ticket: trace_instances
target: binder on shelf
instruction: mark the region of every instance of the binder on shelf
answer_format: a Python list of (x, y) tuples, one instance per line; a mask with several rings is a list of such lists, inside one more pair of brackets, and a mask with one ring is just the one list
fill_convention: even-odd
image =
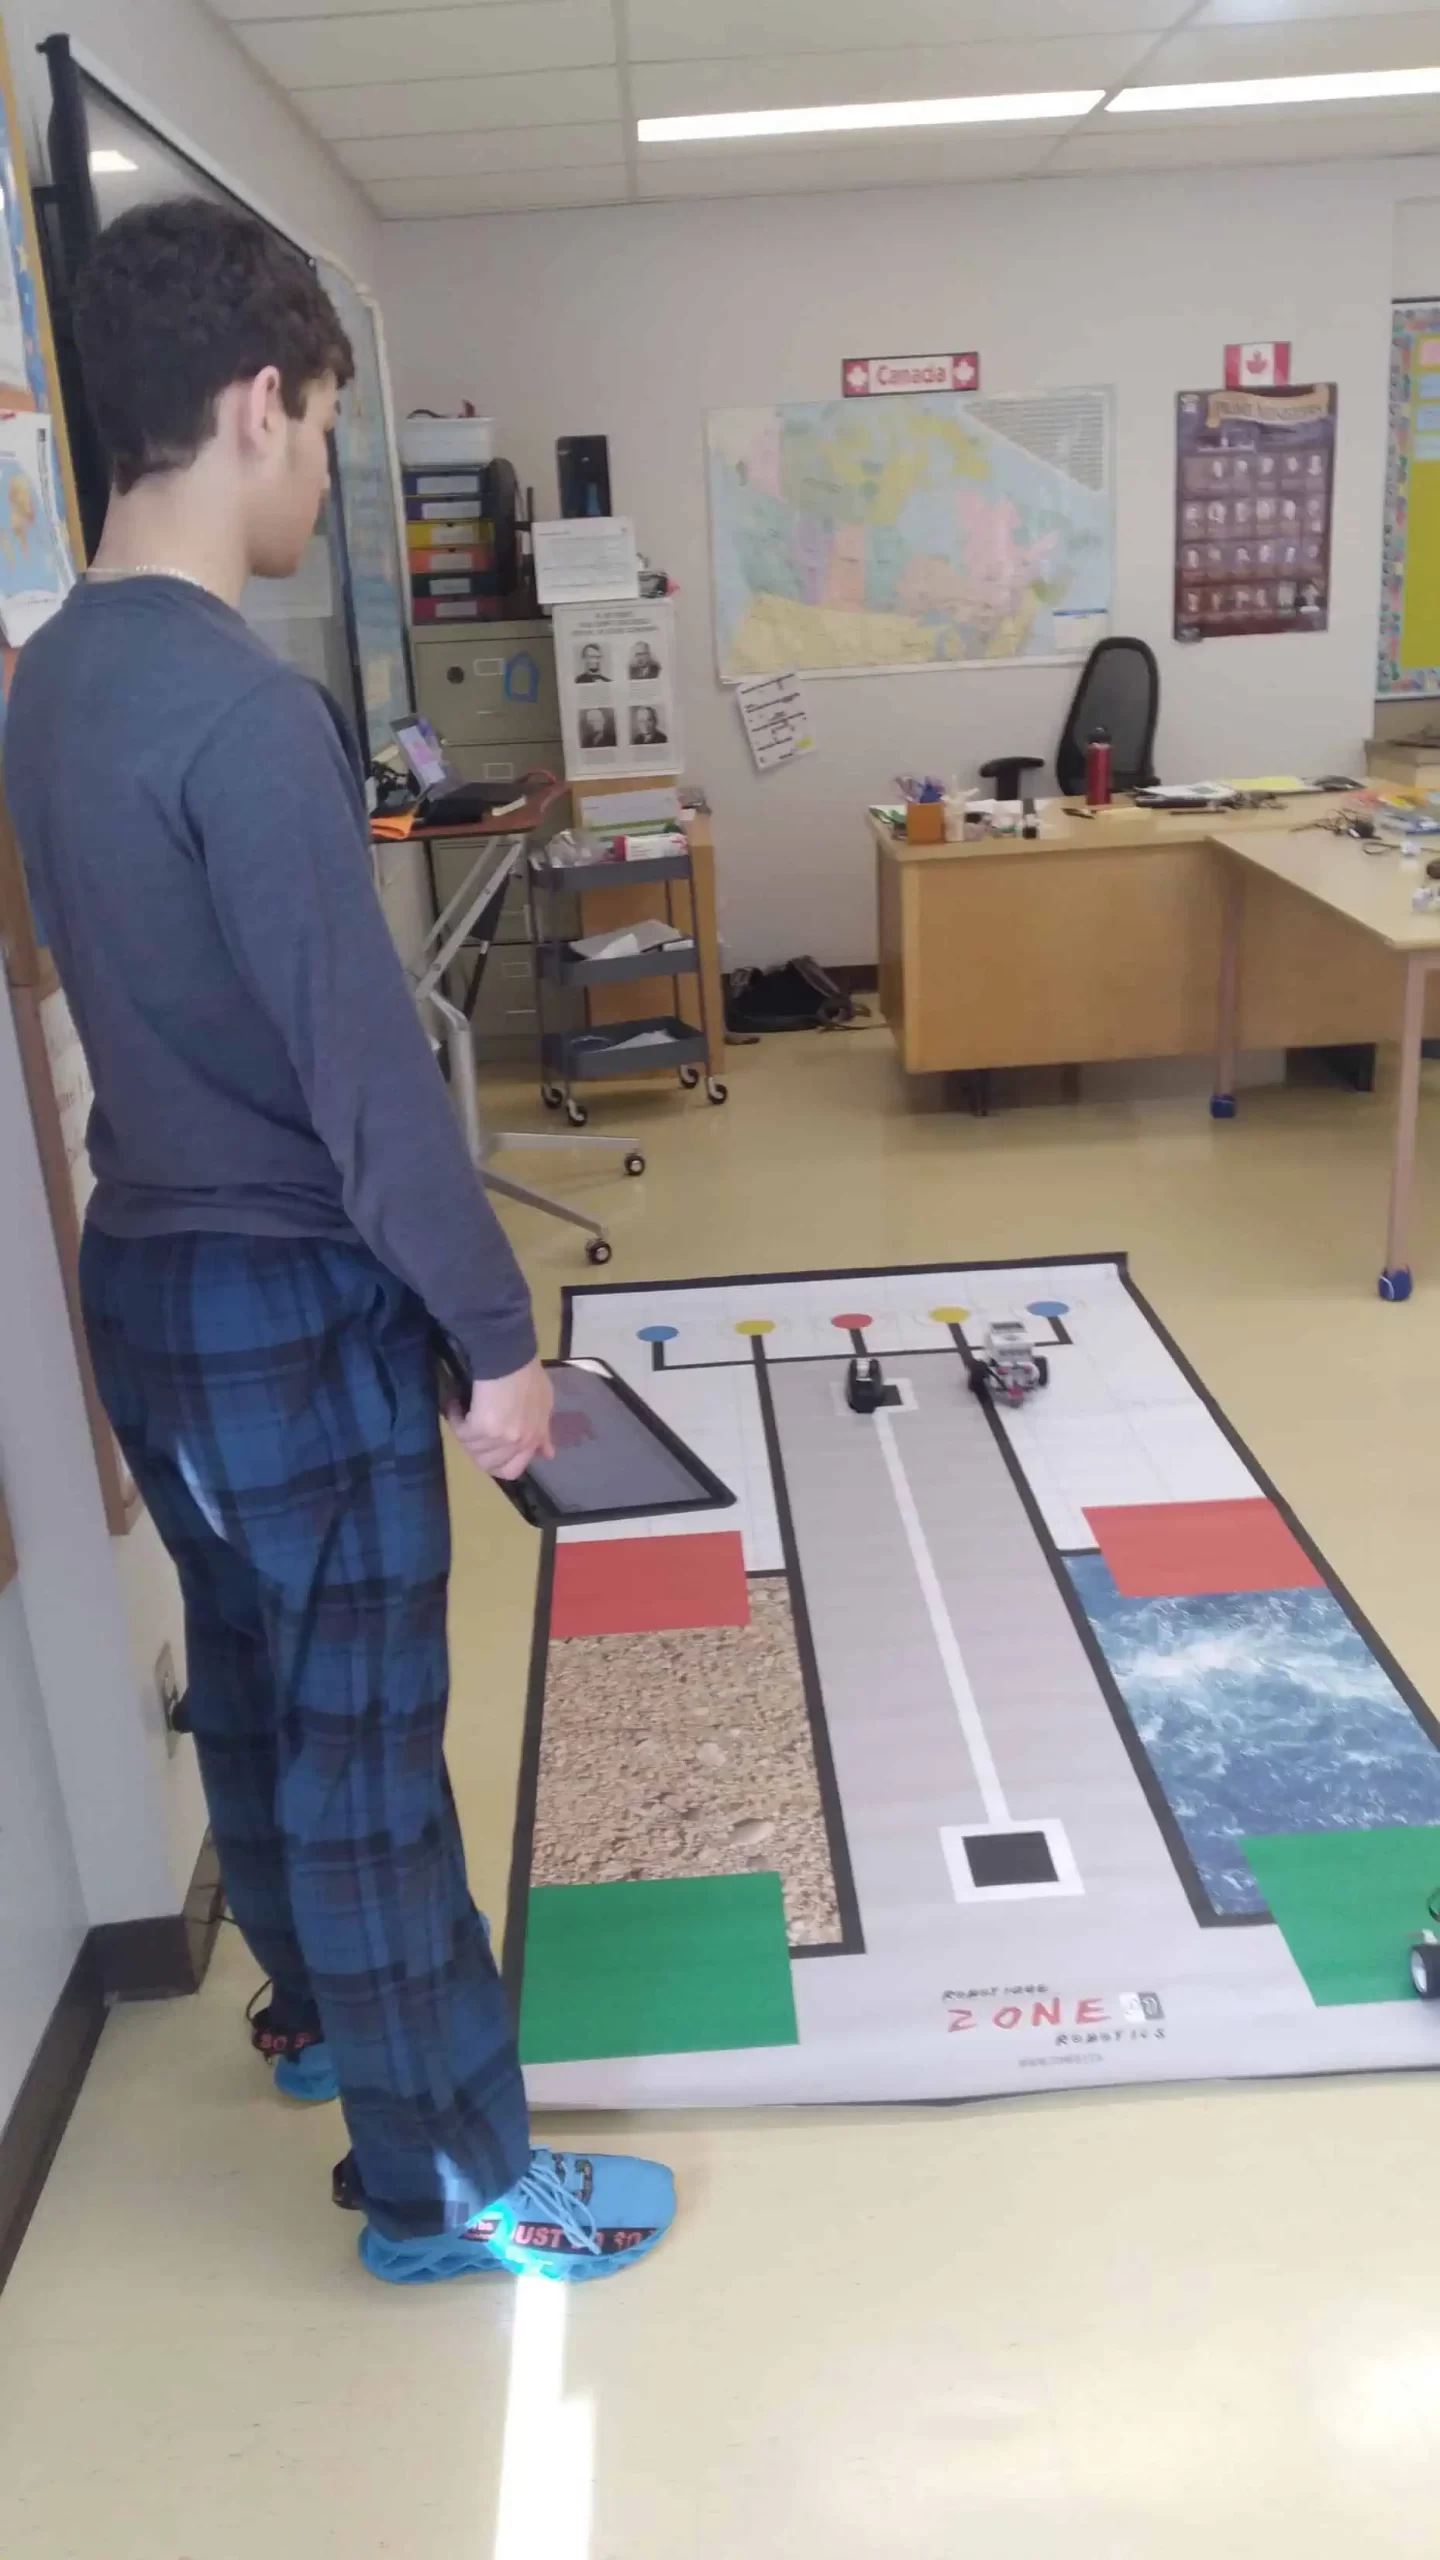
[(423, 470), (405, 469), (401, 475), (406, 498), (431, 499), (466, 497), (483, 501), (485, 474), (478, 468), (473, 469)]
[(443, 523), (453, 520), (472, 520), (479, 514), (481, 502), (480, 493), (476, 492), (439, 498), (424, 498), (406, 495), (405, 506), (407, 521), (410, 525)]
[(497, 595), (480, 595), (453, 599), (416, 595), (411, 603), (415, 623), (499, 620), (503, 615), (503, 599)]
[(415, 573), (412, 577), (412, 590), (415, 598), (456, 598), (486, 596), (498, 596), (499, 588), (497, 574), (492, 569), (484, 572), (433, 574)]
[(475, 574), (483, 576), (495, 574), (496, 566), (493, 541), (474, 546), (412, 551), (412, 577), (417, 578)]
[(480, 548), (493, 539), (493, 531), (489, 522), (476, 514), (456, 518), (407, 522), (407, 545), (412, 556), (439, 548)]

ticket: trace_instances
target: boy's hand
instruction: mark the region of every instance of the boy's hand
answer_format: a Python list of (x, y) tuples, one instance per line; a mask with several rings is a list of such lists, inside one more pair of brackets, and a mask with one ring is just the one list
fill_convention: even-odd
[(524, 1368), (503, 1378), (475, 1382), (468, 1411), (463, 1414), (457, 1406), (446, 1407), (446, 1418), (462, 1447), (481, 1470), (507, 1482), (519, 1477), (537, 1455), (554, 1457), (550, 1428), (554, 1396), (547, 1373), (537, 1357)]

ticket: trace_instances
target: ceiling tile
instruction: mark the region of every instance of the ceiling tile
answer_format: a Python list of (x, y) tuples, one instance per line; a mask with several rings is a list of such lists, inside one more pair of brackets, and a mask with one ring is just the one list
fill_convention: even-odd
[(605, 168), (503, 173), (489, 176), (420, 176), (373, 181), (366, 191), (387, 219), (411, 219), (606, 204), (622, 200), (627, 192), (624, 172)]
[(1351, 110), (1324, 116), (1294, 109), (1272, 117), (1241, 114), (1222, 119), (1189, 115), (1107, 119), (1104, 130), (1091, 123), (1059, 143), (1044, 174), (1112, 174), (1224, 164), (1261, 166), (1356, 157), (1387, 157), (1436, 151), (1436, 119), (1412, 112), (1407, 116)]
[(1433, 9), (1425, 13), (1371, 15), (1349, 19), (1294, 18), (1281, 22), (1194, 28), (1162, 40), (1143, 69), (1145, 85), (1358, 70), (1416, 67), (1440, 61), (1440, 17)]
[(487, 78), (473, 77), (339, 86), (303, 92), (303, 111), (307, 121), (326, 139), (399, 136), (433, 132), (450, 134), (511, 127), (614, 121), (620, 114), (618, 83), (613, 70), (594, 68)]
[[(838, 51), (873, 47), (878, 24), (874, 0), (628, 0), (629, 49), (633, 62)], [(1002, 40), (1008, 43), (1116, 31), (1165, 30), (1186, 16), (1184, 0), (1006, 0), (1002, 18), (993, 0), (886, 0), (883, 23), (889, 44), (897, 48)]]
[[(205, 0), (206, 7), (233, 26), (254, 22), (368, 14), (409, 15), (434, 5), (434, 0)], [(470, 5), (513, 5), (513, 0), (470, 0)]]
[(1189, 24), (1193, 30), (1224, 24), (1262, 22), (1287, 24), (1297, 20), (1355, 19), (1366, 20), (1394, 15), (1429, 16), (1435, 20), (1435, 0), (1207, 0)]
[(1149, 53), (1155, 39), (1139, 33), (1040, 41), (1029, 45), (1006, 43), (778, 56), (768, 59), (698, 60), (680, 64), (634, 64), (632, 83), (636, 112), (643, 116), (902, 99), (1066, 90), (1120, 84)]
[(300, 89), (354, 82), (438, 78), (453, 74), (503, 75), (609, 63), (614, 60), (614, 22), (609, 0), (519, 0), (519, 5), (471, 5), (249, 25), (236, 29), (243, 43), (283, 87)]
[(484, 175), (510, 170), (619, 167), (625, 162), (625, 136), (619, 122), (438, 133), (339, 141), (333, 146), (342, 164), (364, 182), (410, 177)]
[(916, 148), (898, 148), (892, 136), (882, 150), (831, 149), (811, 153), (772, 145), (752, 155), (676, 154), (666, 169), (642, 163), (638, 192), (648, 200), (826, 191), (1020, 177), (1038, 170), (1054, 143), (1053, 133), (1019, 128), (1005, 138), (991, 133), (971, 138), (968, 150), (946, 149), (927, 139)]

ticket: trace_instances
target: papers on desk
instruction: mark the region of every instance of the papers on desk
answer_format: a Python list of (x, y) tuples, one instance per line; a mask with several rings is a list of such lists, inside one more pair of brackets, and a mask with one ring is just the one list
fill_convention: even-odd
[(1283, 797), (1311, 794), (1316, 788), (1315, 783), (1291, 774), (1241, 778), (1228, 778), (1210, 788), (1241, 793)]
[(601, 793), (576, 793), (576, 816), (582, 829), (602, 837), (652, 826), (678, 827), (683, 815), (678, 791), (671, 785)]
[(616, 1052), (657, 1047), (671, 1047), (677, 1035), (668, 1030), (654, 1029), (635, 1033), (622, 1040), (608, 1039), (603, 1032), (580, 1035), (574, 1043), (574, 1047), (601, 1048)]
[(578, 957), (588, 960), (614, 960), (639, 956), (643, 952), (688, 946), (690, 937), (660, 919), (646, 919), (632, 925), (579, 937), (571, 940), (570, 949)]

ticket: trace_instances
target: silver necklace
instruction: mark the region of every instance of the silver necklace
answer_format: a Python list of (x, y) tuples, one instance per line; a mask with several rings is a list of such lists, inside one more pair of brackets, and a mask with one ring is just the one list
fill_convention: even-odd
[(175, 568), (162, 564), (141, 563), (122, 568), (90, 567), (84, 573), (88, 581), (113, 581), (145, 576), (156, 576), (170, 578), (207, 592), (205, 582)]

